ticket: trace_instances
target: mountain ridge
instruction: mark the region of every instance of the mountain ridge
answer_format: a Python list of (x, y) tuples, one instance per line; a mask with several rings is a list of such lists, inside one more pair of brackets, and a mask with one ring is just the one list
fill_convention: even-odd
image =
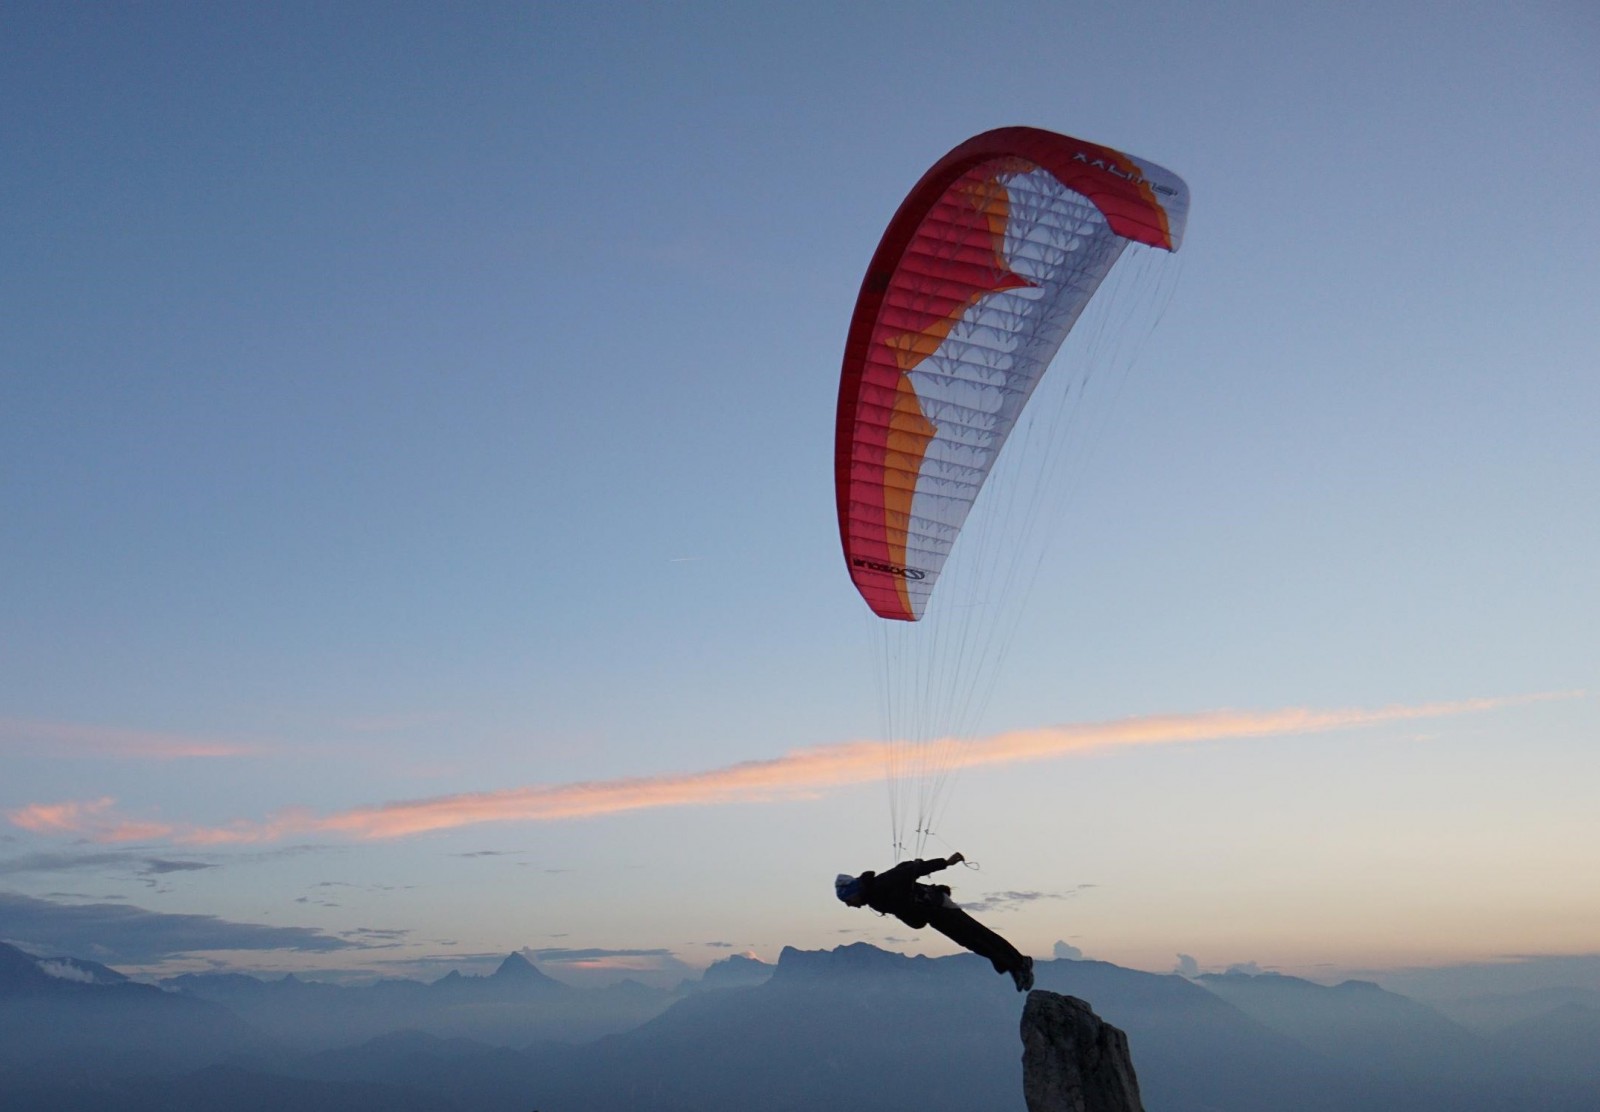
[[(236, 1107), (193, 1103), (235, 1081), (258, 1107), (333, 1107), (340, 1092), (356, 1107), (397, 1108), (521, 1112), (533, 1107), (604, 1112), (865, 1111), (914, 1106), (921, 1112), (1021, 1111), (1017, 1026), (1023, 999), (975, 955), (913, 956), (854, 942), (825, 951), (786, 947), (773, 967), (746, 958), (675, 993), (655, 992), (635, 1021), (581, 1040), (586, 1008), (637, 996), (641, 988), (550, 991), (516, 961), (504, 961), (494, 974), (344, 988), (288, 977), (270, 983), (241, 975), (177, 977), (188, 991), (55, 978), (20, 951), (0, 949), (0, 971), (32, 988), (0, 999), (0, 1099), (7, 1112), (77, 1112), (89, 1088), (102, 1096), (124, 1084), (126, 1101), (93, 1106), (128, 1112)], [(1448, 1057), (1409, 1074), (1293, 1038), (1199, 982), (1092, 961), (1056, 959), (1035, 965), (1038, 988), (1090, 1002), (1098, 1015), (1127, 1034), (1144, 1099), (1160, 1112), (1347, 1112), (1499, 1112), (1590, 1112), (1600, 1105), (1600, 1085), (1576, 1076), (1549, 1080), (1502, 1071), (1464, 1080), (1450, 1073)], [(1303, 997), (1345, 1019), (1376, 1003), (1380, 1015), (1410, 1015), (1415, 1002), (1362, 982), (1330, 987), (1273, 975), (1221, 982), (1259, 1013), (1261, 1002)], [(225, 1005), (190, 994), (199, 985), (301, 1028), (298, 1042), (253, 1030)], [(17, 1055), (9, 1036), (22, 1022), (48, 1037), (31, 1055)], [(163, 1058), (150, 1033), (184, 1043), (187, 1059)], [(720, 984), (723, 977), (748, 977), (750, 984)]]

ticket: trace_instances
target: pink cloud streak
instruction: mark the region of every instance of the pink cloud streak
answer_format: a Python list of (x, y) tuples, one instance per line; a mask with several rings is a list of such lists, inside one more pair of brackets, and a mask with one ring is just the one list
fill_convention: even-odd
[(88, 835), (98, 842), (109, 843), (162, 839), (171, 836), (176, 832), (174, 827), (165, 823), (122, 819), (111, 812), (115, 801), (108, 796), (96, 800), (43, 804), (30, 804), (8, 812), (6, 816), (13, 825), (36, 833)]
[(162, 760), (252, 756), (258, 750), (238, 743), (166, 733), (89, 725), (0, 718), (0, 745), (44, 749), (59, 753), (91, 753), (104, 756)]
[[(311, 834), (334, 834), (362, 840), (385, 839), (493, 822), (558, 822), (656, 808), (768, 802), (814, 798), (841, 787), (876, 781), (883, 776), (890, 747), (884, 743), (863, 741), (797, 750), (776, 758), (743, 762), (703, 771), (508, 789), (385, 803), (321, 816), (302, 810), (286, 810), (264, 822), (239, 821), (226, 826), (177, 828), (118, 819), (110, 813), (110, 799), (86, 804), (36, 804), (8, 814), (13, 824), (41, 832), (72, 832), (106, 842), (163, 836), (190, 845), (249, 844)], [(1292, 708), (1261, 712), (1223, 710), (1177, 715), (1157, 715), (1010, 732), (954, 745), (952, 765), (964, 768), (1031, 762), (1132, 747), (1298, 735), (1481, 712), (1539, 701), (1574, 697), (1575, 692), (1379, 708), (1320, 710)]]
[(39, 833), (80, 833), (98, 821), (98, 816), (110, 809), (115, 801), (107, 796), (96, 800), (74, 801), (51, 804), (31, 804), (7, 813), (7, 817), (15, 826)]

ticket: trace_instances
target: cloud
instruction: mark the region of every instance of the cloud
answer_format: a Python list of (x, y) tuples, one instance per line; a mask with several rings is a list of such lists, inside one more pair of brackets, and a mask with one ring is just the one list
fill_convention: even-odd
[(627, 949), (544, 947), (522, 949), (523, 955), (548, 970), (555, 970), (570, 981), (581, 981), (594, 984), (626, 977), (642, 978), (659, 984), (665, 978), (699, 975), (697, 970), (678, 958), (672, 950), (664, 948)]
[(360, 944), (309, 928), (267, 926), (233, 922), (208, 915), (159, 913), (124, 904), (62, 904), (13, 893), (0, 893), (0, 939), (47, 951), (91, 957), (102, 962), (155, 963), (171, 957), (205, 951), (274, 950), (321, 952), (360, 948)]
[(169, 760), (203, 758), (232, 758), (257, 755), (259, 748), (232, 741), (179, 734), (78, 724), (16, 719), (0, 719), (0, 746), (46, 750), (52, 755), (92, 755), (131, 759)]
[[(495, 822), (561, 822), (656, 808), (783, 802), (816, 798), (837, 789), (881, 780), (889, 749), (885, 743), (865, 741), (796, 750), (777, 758), (748, 761), (703, 771), (516, 788), (383, 803), (320, 816), (303, 809), (287, 809), (264, 821), (240, 820), (223, 827), (177, 826), (118, 817), (111, 799), (28, 805), (8, 813), (11, 823), (34, 832), (83, 835), (103, 844), (163, 837), (189, 846), (263, 843), (294, 835), (334, 835), (366, 840), (386, 839)], [(1261, 712), (1222, 710), (1182, 715), (1155, 715), (1005, 733), (956, 745), (952, 769), (1043, 761), (1126, 748), (1307, 734), (1487, 711), (1544, 700), (1573, 697), (1574, 692), (1381, 708), (1320, 710), (1292, 708)]]
[(1257, 963), (1253, 961), (1230, 964), (1225, 971), (1227, 975), (1243, 975), (1256, 976), (1262, 974), (1265, 970)]
[(103, 869), (111, 871), (130, 871), (141, 877), (151, 877), (180, 872), (207, 870), (218, 867), (216, 863), (148, 856), (118, 852), (74, 853), (63, 852), (40, 852), (0, 860), (0, 876), (33, 873), (54, 873), (76, 869)]
[(618, 949), (550, 947), (524, 949), (523, 953), (536, 961), (555, 964), (576, 964), (627, 958), (675, 959), (673, 952), (666, 948), (643, 949)]
[(8, 812), (8, 818), (15, 826), (38, 833), (75, 833), (84, 830), (101, 814), (109, 811), (115, 801), (108, 796), (96, 800), (74, 801), (52, 804), (36, 803)]
[(53, 900), (78, 902), (83, 901), (113, 901), (124, 900), (129, 897), (118, 894), (109, 894), (97, 895), (79, 892), (63, 891), (51, 891), (40, 894), (42, 898)]
[(95, 983), (96, 979), (95, 974), (89, 970), (65, 961), (53, 960), (45, 960), (37, 963), (38, 968), (49, 976), (59, 979), (83, 983)]
[(1059, 960), (1083, 960), (1084, 954), (1081, 949), (1062, 940), (1054, 942), (1053, 953), (1054, 957)]
[(1201, 972), (1199, 964), (1193, 956), (1186, 954), (1177, 954), (1177, 963), (1173, 971), (1176, 974), (1191, 979), (1198, 977)]
[(412, 932), (408, 929), (391, 929), (360, 927), (340, 932), (343, 938), (359, 940), (366, 947), (379, 947), (396, 945), (405, 940)]
[(176, 833), (176, 828), (169, 824), (127, 819), (115, 815), (111, 810), (115, 801), (108, 796), (93, 800), (29, 804), (7, 813), (8, 820), (20, 828), (43, 834), (86, 834), (98, 842), (114, 843), (163, 839)]
[(195, 871), (216, 868), (217, 864), (211, 863), (173, 860), (160, 858), (146, 858), (144, 872), (148, 875), (162, 875), (175, 872)]
[(1015, 910), (1027, 904), (1047, 900), (1058, 900), (1071, 898), (1077, 892), (1051, 893), (1032, 891), (1004, 891), (993, 893), (988, 893), (976, 901), (964, 901), (959, 904), (964, 909), (975, 911)]

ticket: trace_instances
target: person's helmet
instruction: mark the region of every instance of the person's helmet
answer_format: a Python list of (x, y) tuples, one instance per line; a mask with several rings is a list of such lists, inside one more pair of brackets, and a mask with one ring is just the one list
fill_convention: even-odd
[(835, 890), (837, 898), (843, 902), (848, 903), (859, 896), (861, 889), (861, 885), (859, 879), (848, 874), (839, 874), (835, 881)]

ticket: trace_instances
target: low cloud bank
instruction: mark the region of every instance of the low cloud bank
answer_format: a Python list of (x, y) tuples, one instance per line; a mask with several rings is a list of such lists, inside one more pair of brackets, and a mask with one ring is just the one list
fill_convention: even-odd
[(0, 938), (29, 948), (88, 957), (107, 964), (151, 965), (175, 956), (199, 952), (283, 950), (303, 952), (324, 952), (365, 948), (361, 943), (336, 937), (311, 928), (271, 926), (234, 922), (209, 915), (160, 913), (124, 904), (65, 904), (12, 893), (0, 893)]

